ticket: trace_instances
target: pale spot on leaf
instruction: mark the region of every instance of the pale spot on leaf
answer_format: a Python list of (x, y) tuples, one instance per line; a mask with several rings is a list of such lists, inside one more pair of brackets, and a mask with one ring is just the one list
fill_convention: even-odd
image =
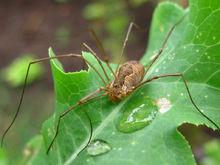
[(166, 98), (161, 98), (157, 100), (156, 103), (159, 108), (160, 113), (165, 113), (170, 110), (171, 106), (171, 104), (170, 100), (169, 100)]

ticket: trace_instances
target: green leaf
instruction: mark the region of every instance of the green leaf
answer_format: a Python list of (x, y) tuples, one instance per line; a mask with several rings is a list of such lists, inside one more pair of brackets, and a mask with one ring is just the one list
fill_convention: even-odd
[[(45, 152), (55, 133), (55, 129), (59, 114), (75, 103), (84, 96), (104, 85), (93, 70), (83, 71), (71, 73), (65, 73), (56, 59), (51, 64), (53, 74), (56, 98), (56, 110), (54, 115), (44, 123), (42, 131), (44, 138), (44, 144), (38, 158), (46, 164), (71, 164), (78, 165), (91, 164), (99, 165), (125, 164), (129, 165), (144, 164), (160, 164), (185, 165), (196, 164), (189, 144), (177, 129), (183, 123), (191, 123), (197, 125), (204, 124), (209, 127), (215, 129), (215, 127), (197, 111), (190, 101), (183, 83), (180, 78), (164, 78), (150, 83), (143, 86), (122, 101), (116, 103), (110, 102), (107, 96), (99, 98), (77, 108), (62, 119), (58, 136), (48, 156), (45, 156)], [(168, 73), (183, 73), (187, 81), (193, 97), (196, 103), (204, 112), (208, 116), (220, 126), (220, 110), (219, 112), (220, 92), (220, 59), (218, 53), (220, 50), (219, 40), (220, 42), (220, 22), (218, 21), (220, 17), (220, 3), (216, 0), (191, 0), (189, 9), (186, 11), (174, 4), (170, 3), (163, 3), (159, 4), (154, 13), (150, 34), (150, 40), (147, 52), (143, 57), (141, 62), (146, 65), (149, 61), (161, 47), (166, 35), (171, 27), (187, 13), (182, 23), (176, 27), (173, 33), (169, 38), (167, 45), (162, 55), (149, 72), (148, 77)], [(149, 125), (130, 133), (126, 133), (120, 132), (117, 128), (122, 116), (128, 112), (125, 108), (129, 104), (139, 105), (140, 96), (143, 96), (140, 103), (144, 104), (147, 102), (146, 97), (151, 99), (157, 103), (160, 113), (153, 119)], [(94, 156), (90, 156), (85, 149), (81, 154), (80, 152), (87, 143), (90, 130), (89, 122), (85, 112), (86, 110), (92, 120), (93, 130), (93, 140), (101, 139), (110, 146), (111, 150), (100, 155)], [(102, 73), (100, 67), (94, 57), (90, 53), (83, 52), (83, 56), (94, 65)], [(50, 56), (54, 56), (52, 49), (49, 49)], [(163, 108), (168, 108), (165, 112)], [(37, 161), (32, 163), (37, 165)]]
[(201, 162), (202, 165), (218, 165), (220, 161), (220, 141), (216, 139), (217, 140), (213, 140), (206, 143), (203, 148), (204, 148), (205, 155)]
[(105, 5), (101, 3), (97, 2), (99, 3), (92, 3), (86, 6), (83, 12), (83, 15), (86, 19), (91, 20), (98, 19), (102, 17), (106, 14), (106, 10), (107, 10)]
[[(26, 74), (29, 62), (31, 62), (35, 60), (35, 58), (33, 54), (24, 54), (23, 56), (16, 59), (8, 66), (4, 69), (3, 68), (2, 73), (4, 80), (8, 82), (12, 87), (16, 87), (21, 86), (24, 84), (24, 78)], [(43, 68), (41, 64), (36, 64), (31, 67), (31, 68), (28, 79), (27, 84), (29, 84), (37, 80), (42, 77), (43, 72), (44, 72)]]
[(0, 164), (3, 165), (8, 165), (9, 164), (9, 160), (7, 155), (5, 151), (6, 150), (0, 149)]

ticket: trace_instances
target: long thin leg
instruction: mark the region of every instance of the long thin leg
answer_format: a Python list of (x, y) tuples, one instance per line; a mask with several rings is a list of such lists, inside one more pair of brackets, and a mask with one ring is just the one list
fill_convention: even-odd
[(86, 149), (86, 148), (90, 143), (92, 139), (93, 133), (93, 128), (92, 121), (88, 113), (87, 112), (86, 110), (85, 113), (88, 119), (89, 119), (90, 131), (88, 140), (86, 144), (80, 151), (81, 152), (78, 152), (77, 156)]
[[(58, 134), (60, 125), (61, 119), (65, 116), (70, 112), (76, 108), (77, 106), (82, 105), (93, 99), (100, 97), (100, 96), (95, 96), (98, 94), (103, 90), (105, 89), (102, 87), (92, 93), (86, 96), (80, 100), (74, 105), (70, 107), (62, 113), (60, 115), (58, 119), (58, 122), (56, 128), (56, 132), (47, 150), (47, 154), (48, 154)], [(92, 125), (91, 120), (88, 114), (86, 114), (88, 117), (90, 122), (91, 132), (89, 138), (89, 139), (86, 146), (83, 149), (84, 150), (87, 145), (90, 143), (92, 136)], [(81, 149), (80, 153), (82, 151)], [(102, 96), (104, 95), (100, 95)]]
[(180, 20), (173, 25), (167, 34), (165, 39), (162, 44), (162, 46), (159, 51), (152, 60), (152, 62), (151, 60), (145, 71), (145, 75), (147, 74), (149, 70), (152, 66), (162, 53), (165, 47), (170, 36), (174, 30), (176, 26), (178, 26), (184, 19), (186, 15), (184, 15)]
[(130, 35), (132, 28), (134, 27), (141, 31), (143, 31), (138, 25), (133, 22), (131, 22), (129, 26), (128, 30), (126, 34), (125, 41), (124, 39), (122, 50), (120, 55), (119, 62), (116, 69), (115, 73), (117, 73), (117, 72), (122, 61), (122, 59), (124, 52), (125, 48), (127, 44), (128, 39)]
[(101, 53), (102, 60), (106, 61), (107, 63), (109, 59), (108, 58), (106, 55), (106, 53), (102, 44), (102, 43), (98, 37), (95, 31), (91, 28), (87, 28), (85, 29), (81, 32), (75, 36), (73, 37), (75, 38), (81, 35), (85, 32), (89, 33), (92, 38), (93, 38), (97, 45), (99, 50)]
[(177, 74), (166, 74), (153, 77), (148, 79), (144, 81), (137, 87), (136, 88), (136, 89), (143, 85), (152, 81), (155, 80), (162, 78), (169, 77), (180, 77), (183, 81), (189, 97), (190, 99), (190, 100), (199, 113), (209, 121), (219, 130), (220, 130), (220, 128), (215, 122), (202, 112), (196, 104), (194, 100), (193, 99), (191, 94), (187, 83), (185, 78), (184, 78), (183, 74), (179, 73), (175, 73)]
[(106, 81), (104, 79), (98, 71), (92, 64), (93, 63), (91, 63), (82, 56), (81, 57), (86, 63), (92, 67), (94, 71), (98, 74), (104, 84), (107, 85)]
[(101, 51), (101, 55), (102, 59), (107, 65), (107, 66), (114, 76), (115, 77), (116, 77), (114, 72), (109, 63), (109, 58), (108, 58), (103, 46), (101, 41), (99, 39), (97, 35), (93, 29), (89, 28), (90, 29), (87, 29), (90, 33), (92, 37), (93, 37), (96, 42), (96, 44), (97, 44), (100, 51)]
[[(4, 139), (6, 135), (12, 126), (19, 113), (22, 103), (25, 91), (27, 85), (27, 81), (31, 65), (33, 64), (42, 62), (54, 59), (61, 59), (67, 57), (75, 57), (83, 59), (92, 67), (95, 69), (93, 65), (86, 60), (80, 55), (76, 54), (64, 54), (66, 55), (62, 55), (53, 57), (49, 57), (36, 60), (29, 63), (26, 74), (24, 81), (24, 83), (22, 91), (20, 98), (20, 100), (15, 115), (10, 124), (4, 132), (2, 136), (1, 143), (1, 148), (3, 145)], [(104, 79), (101, 76), (98, 72), (99, 71), (95, 70), (100, 77), (103, 81), (105, 83)]]
[(101, 67), (103, 71), (105, 76), (108, 80), (109, 82), (110, 80), (110, 79), (107, 74), (105, 69), (102, 64), (101, 61), (95, 52), (85, 43), (83, 43), (83, 46), (87, 48), (93, 55), (96, 59)]
[[(89, 32), (90, 36), (93, 38), (96, 43), (96, 46), (97, 44), (99, 50), (101, 53), (101, 59), (105, 62), (107, 66), (114, 76), (115, 76), (114, 73), (114, 72), (112, 68), (109, 63), (109, 58), (108, 58), (103, 46), (101, 41), (99, 39), (95, 31), (91, 28), (86, 28), (88, 29), (83, 30), (83, 32)], [(76, 35), (78, 36), (82, 34), (81, 32), (80, 34)]]

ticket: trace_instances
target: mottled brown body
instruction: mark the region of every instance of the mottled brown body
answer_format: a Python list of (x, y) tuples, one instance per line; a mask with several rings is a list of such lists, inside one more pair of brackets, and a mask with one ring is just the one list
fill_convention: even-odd
[(130, 94), (134, 89), (136, 87), (141, 83), (144, 77), (145, 70), (143, 65), (137, 61), (129, 61), (120, 66), (120, 67), (117, 73), (116, 74), (115, 80), (106, 88), (108, 88), (107, 93), (110, 99), (114, 101), (121, 100), (126, 96)]

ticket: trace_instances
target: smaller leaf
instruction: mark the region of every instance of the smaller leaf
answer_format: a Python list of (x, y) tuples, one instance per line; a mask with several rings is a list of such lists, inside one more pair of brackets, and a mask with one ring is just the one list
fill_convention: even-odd
[[(35, 60), (34, 55), (32, 54), (25, 54), (25, 55), (14, 60), (9, 66), (2, 70), (2, 74), (5, 81), (9, 83), (10, 86), (14, 87), (18, 87), (23, 85), (24, 83), (24, 78), (26, 74), (29, 62), (31, 62)], [(27, 82), (27, 84), (29, 84), (41, 78), (43, 74), (44, 70), (41, 64), (35, 64), (33, 65), (32, 65), (30, 70), (29, 75)]]
[(220, 161), (220, 141), (218, 140), (213, 140), (208, 142), (207, 142), (204, 147), (204, 151), (206, 156), (205, 157), (202, 161), (201, 164), (204, 165), (218, 165)]
[(93, 3), (88, 5), (87, 5), (84, 10), (83, 13), (84, 17), (89, 20), (99, 19), (99, 18), (103, 17), (106, 13), (106, 6), (104, 4), (100, 3)]
[(6, 152), (2, 149), (0, 149), (0, 164), (3, 165), (7, 165), (8, 164), (8, 160)]

